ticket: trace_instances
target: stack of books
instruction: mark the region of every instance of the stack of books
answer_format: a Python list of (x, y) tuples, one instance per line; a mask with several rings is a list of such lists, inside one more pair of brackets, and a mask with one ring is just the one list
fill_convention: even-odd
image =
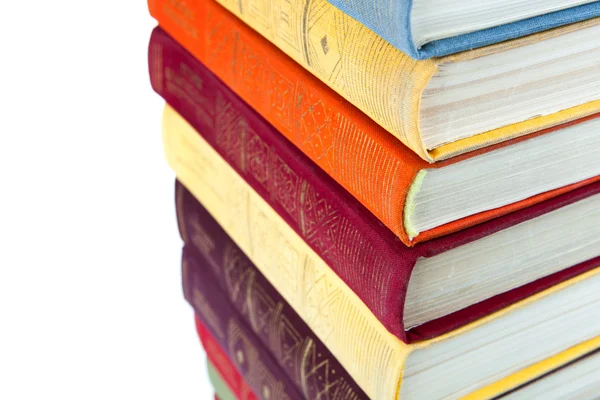
[(600, 110), (600, 2), (585, 0), (446, 0), (148, 0), (150, 13), (158, 22), (149, 43), (149, 68), (153, 89), (164, 98), (163, 137), (167, 161), (176, 174), (176, 207), (183, 247), (182, 266), (183, 292), (195, 312), (197, 332), (207, 353), (211, 380), (219, 399), (520, 399), (591, 399), (600, 393)]

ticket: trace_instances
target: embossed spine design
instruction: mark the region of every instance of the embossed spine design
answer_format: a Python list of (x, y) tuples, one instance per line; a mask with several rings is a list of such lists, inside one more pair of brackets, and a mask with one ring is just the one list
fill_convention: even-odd
[[(197, 261), (189, 263), (193, 274), (202, 275), (204, 281), (213, 281), (220, 285), (245, 323), (249, 326), (306, 398), (318, 400), (349, 400), (368, 399), (365, 395), (329, 351), (262, 275), (212, 218), (182, 186), (178, 184), (177, 191), (178, 204), (182, 205), (178, 212), (193, 237), (197, 229), (203, 237), (205, 232), (210, 232), (211, 241), (217, 244), (211, 249), (199, 247), (193, 242), (186, 251), (188, 261), (194, 254)], [(189, 272), (184, 274), (184, 286), (191, 286), (185, 282), (194, 282)]]
[[(302, 400), (303, 398), (272, 358), (237, 314), (229, 302), (223, 302), (224, 292), (214, 287), (213, 282), (207, 281), (205, 276), (198, 275), (198, 268), (194, 266), (195, 260), (184, 250), (182, 264), (187, 281), (184, 281), (184, 292), (186, 299), (193, 307), (198, 317), (214, 338), (219, 342), (221, 349), (225, 350), (231, 362), (244, 379), (260, 397), (266, 400), (274, 399), (291, 400)], [(206, 349), (213, 354), (218, 353), (218, 349)]]
[(385, 328), (352, 291), (302, 239), (216, 152), (196, 131), (173, 111), (167, 108), (165, 116), (165, 146), (170, 164), (183, 184), (188, 188), (261, 272), (266, 277), (339, 361), (370, 398), (394, 399), (401, 375), (402, 366), (410, 348), (388, 332)]

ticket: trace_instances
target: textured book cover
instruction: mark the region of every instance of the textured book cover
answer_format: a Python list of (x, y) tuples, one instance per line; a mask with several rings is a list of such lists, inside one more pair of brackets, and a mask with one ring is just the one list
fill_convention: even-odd
[[(294, 120), (290, 116), (295, 101), (326, 101), (325, 88), (316, 82), (314, 75), (427, 161), (441, 160), (584, 117), (600, 111), (600, 100), (591, 102), (556, 113), (513, 124), (441, 146), (432, 151), (427, 150), (420, 137), (418, 121), (421, 94), (440, 64), (471, 59), (499, 51), (499, 47), (492, 46), (443, 58), (415, 61), (324, 0), (219, 1), (227, 10), (210, 0), (148, 0), (150, 12), (162, 27), (270, 121), (282, 132), (292, 131)], [(516, 47), (600, 23), (598, 18), (505, 43), (495, 46)], [(331, 113), (333, 119), (346, 108), (337, 100), (319, 106)], [(314, 99), (298, 98), (292, 90), (294, 84), (300, 85)], [(249, 26), (274, 43), (298, 64), (289, 59), (253, 31)], [(350, 129), (350, 134), (365, 135)], [(364, 126), (373, 129), (366, 120)]]
[[(241, 156), (234, 154), (244, 142), (235, 142), (238, 126), (247, 126), (260, 139), (273, 148), (289, 169), (313, 186), (321, 187), (335, 197), (344, 193), (343, 201), (350, 197), (337, 188), (332, 191), (326, 188), (335, 185), (320, 169), (324, 170), (364, 205), (408, 246), (464, 229), (482, 222), (531, 205), (599, 179), (599, 177), (535, 196), (500, 208), (482, 212), (420, 233), (411, 239), (404, 211), (408, 207), (406, 197), (417, 177), (427, 168), (442, 168), (452, 162), (442, 162), (431, 166), (417, 157), (407, 148), (399, 143), (390, 142), (390, 136), (380, 128), (372, 130), (374, 137), (369, 137), (361, 127), (352, 127), (350, 121), (334, 117), (323, 102), (313, 99), (306, 103), (305, 93), (300, 88), (296, 94), (273, 92), (271, 101), (279, 102), (279, 93), (289, 99), (295, 98), (304, 103), (285, 117), (297, 121), (302, 131), (294, 133), (283, 131), (285, 136), (295, 144), (296, 148), (236, 95), (223, 83), (163, 31), (157, 28), (153, 33), (149, 47), (149, 65), (153, 88), (197, 129), (205, 134), (212, 145), (235, 167), (248, 175), (257, 174), (244, 166)], [(217, 127), (231, 131), (211, 134)], [(292, 212), (291, 217), (297, 225), (299, 215)], [(289, 200), (271, 196), (275, 202), (284, 202)], [(236, 125), (225, 120), (233, 118)], [(357, 109), (352, 115), (361, 115)]]
[(185, 251), (182, 257), (182, 274), (187, 285), (183, 287), (186, 300), (192, 305), (198, 317), (202, 323), (197, 325), (203, 345), (207, 347), (203, 328), (211, 334), (235, 366), (237, 371), (259, 398), (274, 398), (284, 400), (303, 400), (304, 398), (278, 364), (266, 350), (262, 344), (236, 312), (230, 302), (224, 301), (227, 296), (214, 281), (208, 280), (190, 270), (189, 264), (194, 262)]
[[(264, 273), (316, 335), (330, 349), (332, 354), (371, 398), (395, 399), (401, 382), (404, 362), (410, 352), (467, 332), (493, 320), (498, 317), (518, 309), (564, 288), (600, 273), (598, 269), (592, 271), (540, 293), (455, 331), (432, 340), (419, 342), (407, 345), (389, 334), (352, 292), (313, 255), (299, 246), (289, 247), (294, 240), (280, 225), (263, 225), (270, 215), (265, 215), (266, 209), (249, 210), (246, 218), (226, 206), (220, 211), (211, 210), (221, 217), (229, 211), (235, 212), (229, 218), (235, 219), (238, 223), (227, 223), (228, 231), (238, 235), (237, 240), (241, 242), (251, 240), (245, 247), (251, 259), (261, 261), (253, 267)], [(230, 282), (238, 282), (251, 275), (248, 270), (237, 271), (238, 265), (246, 265), (242, 251), (210, 215), (183, 186), (178, 185), (176, 201), (181, 235), (187, 245), (198, 252), (216, 255), (221, 253), (223, 258), (233, 255), (228, 261), (235, 269), (224, 276), (233, 275), (239, 280), (229, 278)], [(271, 314), (257, 312), (265, 307), (259, 307), (255, 301), (237, 301), (235, 307), (247, 310), (251, 307), (264, 323), (265, 316)], [(247, 286), (229, 283), (232, 293), (248, 293)], [(254, 227), (262, 227), (262, 231), (251, 230), (246, 232), (250, 237), (238, 237), (250, 227), (238, 225), (246, 220)], [(248, 207), (261, 207), (238, 191), (240, 201)], [(203, 268), (217, 269), (214, 262), (206, 261)], [(189, 282), (188, 275), (192, 269), (188, 264), (188, 272), (184, 272), (184, 279)], [(262, 299), (270, 299), (266, 291), (260, 291)], [(262, 213), (263, 221), (250, 216)], [(207, 284), (218, 285), (211, 280), (205, 280)], [(273, 341), (271, 346), (278, 346), (279, 341)], [(211, 189), (207, 188), (202, 193), (208, 193)], [(223, 217), (219, 220), (227, 222)]]
[(412, 36), (411, 21), (412, 0), (327, 0), (332, 4), (369, 28), (395, 47), (415, 59), (426, 59), (448, 55), (494, 44), (536, 33), (600, 16), (600, 2), (596, 2), (521, 20), (519, 21), (439, 40), (429, 42), (419, 48), (415, 44)]
[[(306, 399), (323, 400), (356, 400), (368, 398), (323, 344), (232, 241), (212, 217), (207, 214), (206, 218), (194, 220), (191, 240), (191, 246), (186, 246), (183, 253), (183, 285), (188, 298), (196, 292), (206, 293), (207, 301), (230, 302), (244, 324), (251, 329), (264, 348), (278, 364), (283, 373), (287, 375)], [(216, 297), (217, 289), (209, 293), (203, 288), (207, 285), (218, 286), (220, 294)], [(223, 312), (218, 312), (217, 317), (226, 319), (230, 318)], [(215, 295), (215, 299), (207, 299), (211, 295)], [(204, 311), (198, 310), (199, 316)]]

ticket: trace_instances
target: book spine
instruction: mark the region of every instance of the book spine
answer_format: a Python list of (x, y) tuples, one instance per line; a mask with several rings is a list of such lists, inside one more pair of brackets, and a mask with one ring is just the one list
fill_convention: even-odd
[[(220, 365), (225, 366), (224, 361), (228, 359), (258, 397), (265, 399), (273, 398), (285, 400), (304, 400), (303, 396), (297, 391), (294, 385), (268, 353), (252, 332), (237, 315), (235, 310), (228, 301), (223, 301), (225, 294), (213, 281), (200, 274), (191, 266), (195, 261), (184, 251), (182, 259), (182, 273), (185, 279), (183, 288), (186, 300), (191, 304), (201, 323), (197, 325), (201, 340), (207, 336), (202, 334), (202, 326), (208, 331), (225, 353), (219, 360)], [(211, 348), (206, 350), (211, 353), (213, 358), (217, 352), (215, 348)], [(226, 381), (234, 381), (234, 377), (230, 371)], [(241, 394), (241, 382), (237, 391)], [(205, 348), (210, 347), (203, 339)]]
[[(190, 236), (190, 249), (186, 249), (187, 260), (193, 260), (194, 253), (199, 254), (196, 262), (188, 262), (187, 276), (183, 279), (191, 279), (194, 274), (204, 277), (204, 281), (214, 281), (219, 283), (234, 307), (245, 323), (249, 326), (305, 398), (319, 400), (356, 400), (368, 398), (328, 349), (315, 335), (311, 330), (222, 229), (206, 210), (199, 207), (192, 212), (178, 211), (188, 216), (183, 218)], [(184, 187), (179, 185), (177, 189), (177, 198), (190, 196)], [(192, 286), (188, 283), (184, 282), (184, 286)]]
[[(195, 2), (195, 12), (186, 21), (202, 30), (191, 36), (171, 14), (179, 12), (168, 0), (155, 0), (150, 3), (151, 13), (158, 19), (162, 27), (282, 134), (354, 196), (408, 245), (412, 245), (403, 227), (403, 208), (408, 189), (419, 170), (430, 166), (368, 117), (350, 104), (220, 6), (212, 1)], [(180, 45), (159, 31), (154, 34), (153, 41), (170, 48), (170, 52), (179, 51)]]
[[(395, 399), (397, 387), (405, 358), (410, 348), (387, 330), (358, 297), (301, 238), (261, 196), (257, 194), (203, 138), (171, 108), (166, 107), (163, 122), (164, 146), (167, 160), (179, 179), (276, 289), (338, 360), (369, 397), (381, 399)], [(184, 235), (189, 238), (190, 230), (183, 228)]]
[(327, 264), (361, 299), (391, 332), (402, 338), (404, 330), (401, 325), (404, 299), (408, 282), (417, 257), (416, 252), (403, 244), (352, 196), (258, 115), (203, 66), (183, 51), (172, 51), (173, 47), (154, 40), (150, 44), (151, 73), (155, 88), (235, 170), (254, 190), (258, 192)]

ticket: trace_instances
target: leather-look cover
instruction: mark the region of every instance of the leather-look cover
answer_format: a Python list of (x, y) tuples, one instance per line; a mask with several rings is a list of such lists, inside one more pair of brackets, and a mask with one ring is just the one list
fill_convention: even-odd
[(196, 262), (189, 259), (189, 255), (184, 252), (182, 259), (182, 272), (185, 284), (183, 287), (186, 300), (191, 304), (202, 323), (216, 340), (235, 366), (238, 373), (242, 375), (255, 394), (260, 395), (267, 392), (277, 399), (286, 400), (304, 400), (304, 398), (281, 368), (246, 324), (237, 314), (230, 302), (224, 300), (226, 296), (217, 284), (212, 280), (202, 276), (195, 271), (190, 271), (190, 264)]
[[(236, 315), (253, 333), (261, 346), (260, 350), (271, 355), (283, 373), (287, 375), (306, 399), (323, 400), (359, 400), (368, 398), (325, 346), (314, 334), (305, 323), (232, 241), (211, 216), (206, 218), (197, 219), (191, 240), (193, 244), (184, 248), (183, 255), (183, 286), (188, 293), (205, 292), (204, 287), (209, 285), (221, 288), (219, 297), (213, 300), (228, 303), (235, 309)], [(214, 309), (217, 317), (227, 319), (227, 315)], [(207, 302), (212, 301), (208, 297), (215, 294), (215, 290), (205, 295)]]

